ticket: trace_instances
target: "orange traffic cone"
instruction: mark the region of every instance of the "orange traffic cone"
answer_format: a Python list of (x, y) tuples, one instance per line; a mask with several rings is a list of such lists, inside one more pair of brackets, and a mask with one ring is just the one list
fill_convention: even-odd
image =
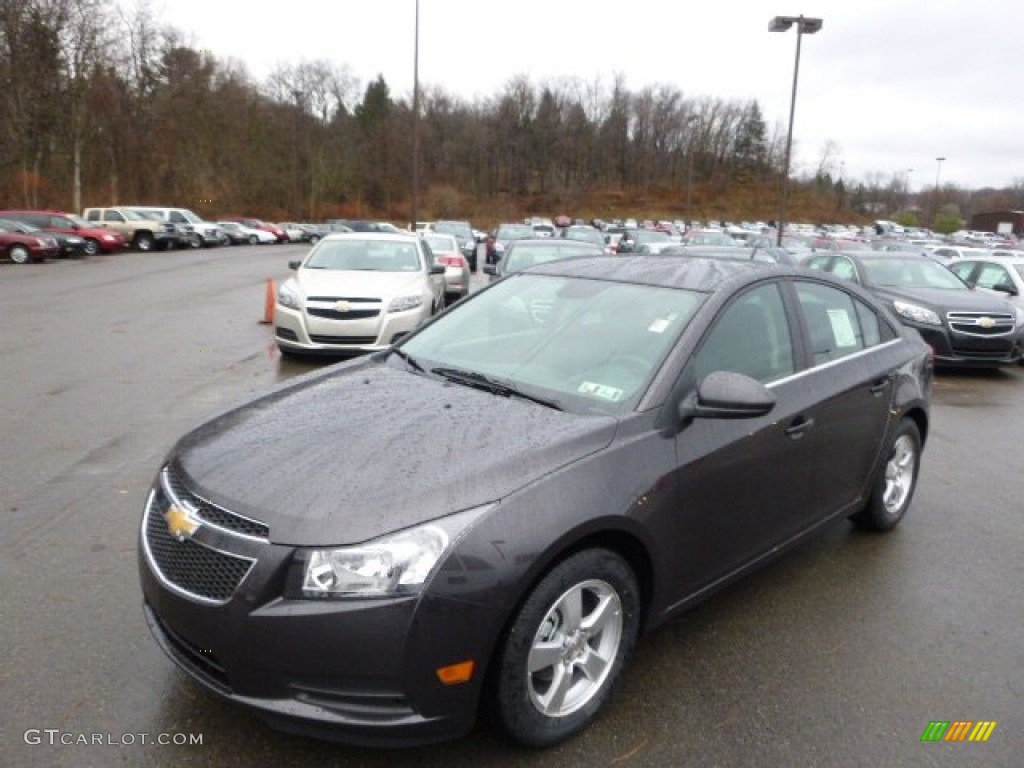
[(265, 299), (264, 316), (259, 324), (273, 324), (275, 300), (275, 290), (273, 280), (268, 277), (266, 285)]

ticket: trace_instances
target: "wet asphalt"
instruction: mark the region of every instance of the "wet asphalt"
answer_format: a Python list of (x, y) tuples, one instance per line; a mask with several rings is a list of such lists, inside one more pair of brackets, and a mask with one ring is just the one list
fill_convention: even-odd
[[(286, 736), (190, 682), (155, 646), (142, 619), (136, 561), (137, 531), (144, 497), (163, 456), (180, 434), (222, 409), (322, 364), (282, 361), (262, 319), (267, 279), (278, 283), (289, 275), (286, 263), (305, 252), (302, 246), (266, 246), (147, 254), (128, 253), (37, 265), (0, 264), (0, 295), (4, 328), (0, 341), (0, 660), (0, 764), (7, 766), (333, 765), (338, 766), (1022, 766), (1024, 756), (1024, 368), (991, 372), (942, 373), (937, 377), (930, 434), (914, 503), (904, 523), (890, 535), (868, 535), (841, 521), (787, 556), (729, 588), (642, 641), (605, 716), (579, 738), (545, 753), (516, 747), (484, 723), (464, 740), (410, 751), (374, 751)], [(924, 730), (933, 721), (997, 721), (987, 743), (921, 742)], [(171, 740), (201, 738), (201, 745), (153, 744), (161, 733)]]

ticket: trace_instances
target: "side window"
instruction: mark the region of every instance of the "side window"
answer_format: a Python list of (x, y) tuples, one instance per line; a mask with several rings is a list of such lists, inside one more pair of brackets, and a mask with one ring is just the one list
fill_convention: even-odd
[(120, 222), (124, 222), (125, 220), (123, 216), (119, 212), (115, 211), (105, 211), (104, 214), (104, 221)]
[(983, 264), (975, 284), (981, 287), (991, 289), (998, 285), (1013, 285), (1013, 281), (1005, 268), (997, 264)]
[(176, 211), (171, 211), (168, 216), (168, 220), (177, 223), (185, 223), (186, 221), (185, 217), (180, 212)]
[(745, 374), (766, 384), (791, 374), (795, 371), (793, 347), (784, 305), (776, 282), (751, 289), (740, 296), (722, 311), (694, 357), (693, 368), (696, 380), (700, 381), (708, 374), (715, 371), (730, 371)]
[(799, 281), (795, 285), (801, 311), (808, 331), (813, 363), (819, 365), (851, 355), (868, 347), (876, 345), (889, 336), (875, 312), (870, 307), (841, 290), (821, 284)]
[(969, 281), (970, 276), (976, 266), (976, 262), (969, 262), (959, 261), (947, 266), (952, 272), (965, 281)]
[(101, 212), (97, 210), (90, 210), (87, 212), (86, 219), (92, 222), (99, 221)]
[(827, 255), (825, 256), (818, 256), (813, 258), (807, 263), (807, 267), (814, 270), (824, 270), (826, 269), (831, 258), (833, 258)]
[(842, 257), (837, 257), (834, 262), (830, 271), (838, 277), (854, 281), (859, 282), (858, 276), (854, 264), (848, 258)]

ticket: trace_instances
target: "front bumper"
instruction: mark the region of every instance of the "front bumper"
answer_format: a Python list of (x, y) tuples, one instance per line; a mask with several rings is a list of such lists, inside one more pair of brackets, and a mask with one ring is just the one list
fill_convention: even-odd
[(988, 337), (973, 336), (957, 333), (943, 326), (942, 328), (908, 323), (912, 327), (916, 328), (926, 343), (933, 349), (935, 366), (946, 367), (979, 368), (998, 367), (1017, 364), (1024, 353), (1024, 344), (1020, 331), (1010, 334)]
[(378, 303), (375, 316), (352, 319), (343, 319), (325, 307), (311, 308), (332, 317), (312, 317), (306, 312), (285, 307), (278, 303), (274, 311), (275, 340), (280, 347), (308, 354), (341, 355), (377, 351), (386, 348), (417, 328), (430, 316), (430, 306), (425, 303), (414, 309), (397, 313), (389, 313)]
[[(386, 746), (409, 746), (460, 737), (472, 728), (484, 675), (482, 667), (469, 683), (445, 686), (437, 677), (436, 669), (460, 661), (484, 643), (485, 627), (493, 633), (493, 608), (479, 601), (421, 596), (356, 600), (299, 600), (282, 597), (293, 561), (294, 548), (210, 531), (211, 526), (183, 541), (172, 538), (159, 511), (166, 503), (155, 490), (147, 503), (140, 539), (139, 558), (145, 619), (158, 645), (182, 670), (211, 691), (256, 711), (272, 726), (289, 732), (358, 744)], [(204, 557), (221, 558), (225, 552), (254, 556), (254, 564), (230, 593), (213, 600), (189, 594), (173, 582), (179, 547), (181, 563), (187, 563), (190, 574), (205, 567)], [(199, 589), (216, 584), (223, 574), (212, 573)]]

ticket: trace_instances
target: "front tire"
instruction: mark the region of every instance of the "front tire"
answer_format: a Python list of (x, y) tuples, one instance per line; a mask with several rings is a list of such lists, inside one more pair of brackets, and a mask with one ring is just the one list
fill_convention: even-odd
[(100, 252), (100, 246), (97, 240), (87, 238), (84, 243), (83, 250), (86, 256), (97, 256)]
[(499, 653), (494, 694), (497, 718), (510, 737), (529, 746), (548, 747), (568, 739), (588, 726), (608, 699), (634, 647), (638, 635), (640, 602), (637, 578), (628, 564), (619, 555), (604, 549), (590, 549), (573, 555), (556, 565), (532, 591), (516, 615)]
[(920, 461), (922, 443), (919, 430), (913, 421), (904, 418), (899, 424), (885, 454), (885, 462), (878, 474), (870, 498), (863, 509), (851, 516), (851, 521), (858, 526), (867, 530), (886, 531), (893, 529), (902, 519), (910, 505), (916, 485)]
[(9, 258), (16, 264), (28, 264), (32, 259), (30, 250), (26, 247), (21, 245), (15, 245), (10, 248), (8, 254)]

